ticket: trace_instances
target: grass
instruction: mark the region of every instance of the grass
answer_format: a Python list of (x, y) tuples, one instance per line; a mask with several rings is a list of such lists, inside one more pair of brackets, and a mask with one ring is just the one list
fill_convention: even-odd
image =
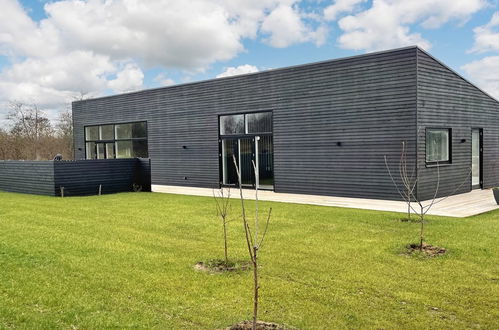
[[(67, 328), (92, 329), (133, 327), (170, 329), (193, 328), (221, 328), (251, 317), (251, 272), (215, 274), (193, 271), (195, 262), (223, 257), (222, 229), (211, 198), (148, 193), (129, 193), (91, 197), (57, 198), (6, 193), (0, 193), (0, 328)], [(290, 204), (261, 202), (261, 207), (273, 206), (273, 216), (266, 242), (261, 252), (261, 319), (305, 329), (370, 328), (498, 329), (499, 322), (499, 211), (464, 219), (428, 217), (427, 242), (448, 248), (448, 254), (435, 258), (401, 256), (407, 244), (417, 242), (419, 223), (399, 222), (401, 215), (394, 213)], [(246, 259), (242, 225), (237, 219), (229, 224), (229, 255), (235, 260)], [(235, 219), (239, 211), (238, 201), (234, 199), (232, 213)]]

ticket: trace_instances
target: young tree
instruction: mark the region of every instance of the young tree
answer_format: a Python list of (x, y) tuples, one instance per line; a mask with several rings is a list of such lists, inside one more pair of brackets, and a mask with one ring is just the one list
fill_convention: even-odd
[(258, 261), (258, 253), (261, 248), (265, 238), (270, 220), (272, 208), (269, 209), (265, 228), (261, 238), (258, 237), (259, 227), (258, 218), (259, 214), (258, 205), (259, 172), (258, 166), (253, 161), (253, 166), (256, 180), (255, 189), (255, 214), (254, 233), (252, 233), (251, 228), (247, 219), (243, 193), (242, 186), (241, 172), (238, 166), (234, 154), (233, 156), (233, 163), (234, 163), (238, 179), (242, 212), (242, 217), (246, 242), (253, 270), (253, 280), (254, 284), (253, 291), (254, 296), (253, 301), (253, 321), (252, 330), (256, 329), (258, 314), (259, 288)]
[(387, 155), (384, 156), (385, 165), (392, 178), (392, 180), (398, 190), (400, 195), (407, 204), (407, 220), (411, 222), (411, 204), (415, 190), (417, 186), (417, 182), (415, 174), (416, 172), (416, 168), (408, 169), (407, 156), (407, 143), (404, 141), (402, 141), (402, 147), (401, 154), (398, 166), (399, 176), (401, 181), (402, 187), (400, 191), (398, 186), (395, 181), (391, 175), (390, 169), (388, 164)]
[[(397, 183), (390, 169), (386, 155), (384, 156), (385, 164), (391, 180), (400, 196), (408, 205), (409, 218), (411, 211), (418, 215), (420, 224), (419, 243), (419, 249), (423, 250), (425, 238), (425, 217), (428, 212), (434, 205), (443, 201), (457, 192), (468, 180), (471, 174), (471, 168), (460, 185), (459, 185), (450, 193), (438, 199), (440, 184), (440, 165), (437, 161), (436, 166), (437, 176), (435, 184), (435, 190), (431, 200), (425, 202), (420, 199), (417, 189), (420, 179), (416, 173), (418, 168), (408, 169), (407, 160), (407, 143), (403, 140), (401, 155), (398, 166), (399, 170), (400, 184)], [(418, 204), (415, 209), (412, 204)]]
[(215, 193), (215, 190), (213, 190), (213, 196), (216, 204), (217, 216), (221, 218), (223, 228), (224, 248), (224, 255), (225, 265), (228, 266), (228, 253), (227, 230), (227, 223), (229, 222), (228, 215), (230, 208), (230, 187), (225, 195), (223, 188), (218, 191), (218, 197)]

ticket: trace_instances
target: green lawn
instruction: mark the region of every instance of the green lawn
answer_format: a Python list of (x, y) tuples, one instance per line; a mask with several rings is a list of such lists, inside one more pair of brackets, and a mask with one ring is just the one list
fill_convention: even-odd
[[(198, 261), (223, 256), (222, 233), (211, 198), (148, 193), (129, 193), (91, 197), (57, 198), (5, 193), (0, 193), (0, 328), (54, 328), (91, 329), (136, 327), (145, 328), (221, 328), (251, 317), (251, 273), (211, 274), (194, 271), (192, 266)], [(273, 206), (273, 216), (266, 243), (261, 252), (261, 319), (305, 329), (360, 328), (403, 328), (408, 329), (477, 328), (498, 329), (499, 322), (499, 211), (464, 219), (429, 217), (427, 242), (448, 248), (448, 255), (431, 259), (401, 255), (407, 243), (417, 242), (419, 224), (397, 221), (402, 215), (393, 213), (278, 203), (260, 203), (265, 207)], [(246, 258), (242, 224), (238, 219), (229, 224), (229, 254), (236, 259)], [(238, 201), (234, 199), (232, 215), (236, 219), (240, 211)]]

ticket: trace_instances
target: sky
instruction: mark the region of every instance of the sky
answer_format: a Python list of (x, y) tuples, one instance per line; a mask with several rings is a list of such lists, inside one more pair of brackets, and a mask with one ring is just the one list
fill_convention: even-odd
[(418, 45), (493, 96), (499, 99), (499, 0), (210, 0), (0, 0), (0, 126), (5, 124), (10, 102), (17, 101), (38, 105), (52, 120), (76, 100), (265, 70), (414, 45)]

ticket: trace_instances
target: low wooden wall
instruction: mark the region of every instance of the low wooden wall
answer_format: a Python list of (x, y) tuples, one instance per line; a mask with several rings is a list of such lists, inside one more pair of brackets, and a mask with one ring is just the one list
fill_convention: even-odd
[(26, 193), (53, 196), (55, 195), (54, 184), (54, 169), (53, 162), (47, 161), (0, 161), (0, 190), (12, 192)]
[(0, 190), (54, 196), (60, 196), (63, 187), (65, 196), (95, 195), (99, 193), (99, 185), (103, 194), (120, 192), (133, 191), (134, 187), (139, 188), (143, 191), (150, 191), (150, 159), (110, 159), (108, 160), (48, 161), (0, 161)]

